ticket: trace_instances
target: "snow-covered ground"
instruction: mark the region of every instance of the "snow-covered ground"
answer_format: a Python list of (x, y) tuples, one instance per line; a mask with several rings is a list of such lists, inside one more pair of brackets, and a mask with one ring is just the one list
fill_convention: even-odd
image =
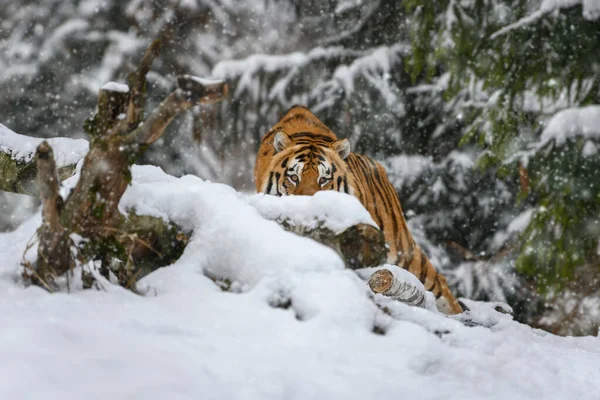
[[(192, 176), (173, 178), (155, 167), (134, 167), (134, 178), (121, 203), (121, 208), (168, 218), (194, 233), (182, 257), (175, 264), (155, 271), (140, 282), (142, 297), (103, 280), (104, 291), (78, 289), (77, 274), (72, 278), (71, 293), (49, 294), (37, 287), (24, 288), (20, 278), (20, 260), (40, 221), (39, 212), (13, 232), (0, 235), (0, 398), (5, 399), (359, 399), (389, 398), (426, 399), (597, 399), (600, 392), (600, 337), (562, 338), (513, 322), (510, 316), (494, 311), (494, 304), (469, 302), (468, 319), (487, 326), (468, 327), (460, 321), (466, 317), (450, 318), (433, 311), (412, 307), (370, 294), (365, 281), (370, 271), (348, 271), (335, 252), (315, 242), (284, 231), (275, 221), (287, 212), (302, 223), (322, 215), (337, 229), (346, 224), (370, 221), (351, 196), (324, 192), (311, 198), (281, 199), (242, 195), (227, 186), (204, 181)], [(224, 291), (212, 280), (233, 282), (229, 291)], [(29, 260), (35, 255), (35, 246), (26, 255)]]

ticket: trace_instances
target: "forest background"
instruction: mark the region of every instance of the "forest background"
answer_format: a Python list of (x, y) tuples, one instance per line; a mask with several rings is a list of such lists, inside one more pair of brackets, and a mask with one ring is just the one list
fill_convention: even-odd
[[(39, 137), (84, 137), (83, 121), (93, 113), (99, 88), (108, 81), (123, 81), (152, 39), (163, 34), (166, 42), (148, 77), (151, 109), (173, 89), (174, 76), (183, 73), (226, 79), (232, 89), (228, 100), (216, 106), (200, 106), (178, 119), (138, 163), (156, 164), (172, 175), (195, 174), (204, 179), (226, 183), (241, 191), (254, 192), (252, 169), (259, 138), (293, 104), (305, 104), (339, 135), (350, 139), (354, 150), (374, 157), (386, 166), (415, 236), (449, 280), (455, 292), (470, 299), (509, 302), (518, 320), (563, 335), (597, 335), (600, 322), (600, 182), (596, 176), (600, 166), (600, 2), (589, 0), (442, 0), (438, 1), (352, 0), (164, 0), (66, 0), (0, 1), (0, 122), (18, 133)], [(0, 230), (11, 230), (38, 206), (33, 198), (0, 192)]]

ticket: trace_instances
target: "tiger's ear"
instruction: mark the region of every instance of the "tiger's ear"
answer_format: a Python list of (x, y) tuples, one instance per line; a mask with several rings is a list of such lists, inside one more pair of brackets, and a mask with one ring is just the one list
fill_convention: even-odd
[(340, 157), (344, 160), (348, 157), (351, 151), (351, 145), (348, 139), (340, 139), (342, 140), (335, 141), (332, 146), (334, 150), (338, 153)]
[(280, 131), (275, 134), (273, 141), (273, 144), (275, 149), (275, 153), (277, 153), (283, 150), (288, 147), (292, 144), (292, 141), (288, 135), (284, 132)]

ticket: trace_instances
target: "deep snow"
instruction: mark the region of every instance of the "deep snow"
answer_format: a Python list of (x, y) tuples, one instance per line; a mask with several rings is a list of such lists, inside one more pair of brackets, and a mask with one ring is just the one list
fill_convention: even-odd
[[(339, 226), (365, 220), (365, 215), (347, 194), (323, 193), (310, 198), (290, 199), (242, 195), (227, 186), (204, 181), (192, 176), (173, 178), (154, 166), (134, 167), (133, 182), (122, 199), (121, 208), (168, 218), (194, 233), (182, 257), (173, 265), (157, 270), (139, 282), (143, 297), (103, 281), (104, 291), (78, 289), (77, 274), (71, 279), (71, 293), (49, 294), (37, 287), (22, 287), (19, 264), (24, 250), (40, 222), (39, 213), (21, 225), (15, 232), (0, 234), (0, 392), (5, 399), (372, 399), (376, 397), (418, 399), (596, 399), (600, 390), (600, 337), (560, 338), (512, 321), (510, 316), (493, 311), (493, 304), (467, 302), (471, 310), (465, 317), (450, 318), (433, 311), (412, 307), (379, 296), (371, 296), (365, 282), (371, 271), (347, 271), (335, 252), (313, 241), (285, 231), (273, 220), (287, 213), (302, 222), (315, 217), (304, 214), (320, 208)], [(213, 279), (234, 281), (231, 291), (222, 291)], [(490, 327), (463, 325), (465, 318)], [(30, 260), (36, 252), (33, 246), (26, 257)], [(65, 182), (65, 192), (77, 178)]]

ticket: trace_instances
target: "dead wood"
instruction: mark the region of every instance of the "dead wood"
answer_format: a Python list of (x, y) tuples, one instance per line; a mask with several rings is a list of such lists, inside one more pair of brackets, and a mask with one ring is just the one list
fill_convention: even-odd
[(369, 286), (374, 293), (383, 295), (413, 306), (421, 307), (425, 307), (425, 296), (424, 292), (408, 282), (401, 281), (396, 278), (391, 271), (385, 269), (381, 269), (372, 274), (368, 282)]
[[(93, 259), (101, 261), (101, 273), (108, 278), (112, 273), (124, 287), (133, 288), (139, 278), (160, 266), (170, 263), (178, 258), (186, 244), (188, 235), (177, 227), (158, 218), (133, 215), (123, 216), (118, 209), (119, 202), (131, 180), (131, 167), (138, 155), (159, 138), (176, 115), (197, 105), (221, 101), (227, 94), (227, 85), (221, 81), (209, 81), (186, 75), (178, 77), (178, 87), (144, 120), (147, 87), (146, 76), (160, 48), (160, 40), (156, 40), (149, 46), (136, 71), (129, 75), (128, 86), (116, 84), (105, 85), (99, 92), (97, 113), (85, 122), (84, 128), (91, 138), (90, 149), (84, 160), (78, 183), (63, 203), (58, 193), (59, 181), (50, 146), (44, 142), (38, 149), (38, 185), (43, 204), (43, 223), (38, 235), (40, 243), (35, 271), (51, 286), (53, 276), (62, 274), (72, 266), (69, 235), (74, 232), (83, 238), (78, 250), (78, 259), (81, 264)], [(88, 274), (84, 280), (91, 287)]]
[(50, 290), (55, 290), (54, 277), (63, 274), (74, 266), (70, 248), (71, 243), (68, 230), (61, 224), (60, 216), (63, 206), (63, 202), (59, 192), (59, 180), (52, 148), (44, 140), (39, 146), (36, 153), (37, 169), (37, 183), (39, 190), (39, 195), (42, 202), (42, 224), (38, 230), (38, 238), (39, 242), (38, 249), (37, 275), (33, 280)]
[[(36, 185), (37, 162), (34, 151), (20, 159), (15, 158), (11, 149), (5, 148), (0, 146), (0, 191), (22, 194), (33, 196), (38, 196), (38, 189)], [(76, 168), (75, 164), (58, 167), (58, 176), (61, 181), (71, 177), (74, 173)]]

